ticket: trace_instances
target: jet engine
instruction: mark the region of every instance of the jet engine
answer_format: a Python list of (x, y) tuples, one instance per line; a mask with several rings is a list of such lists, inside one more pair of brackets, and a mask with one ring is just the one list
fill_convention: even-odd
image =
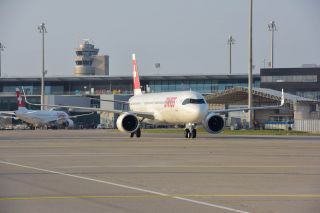
[(73, 128), (74, 127), (74, 123), (73, 120), (69, 119), (68, 119), (63, 122), (63, 126), (67, 128)]
[(134, 114), (130, 113), (124, 113), (120, 115), (117, 120), (117, 127), (119, 131), (128, 133), (132, 133), (136, 131), (139, 127), (139, 121), (138, 117)]
[(211, 113), (213, 114), (208, 114), (204, 120), (203, 119), (203, 123), (202, 121), (204, 127), (207, 131), (208, 132), (213, 134), (217, 134), (221, 132), (223, 128), (225, 123), (224, 124), (224, 119), (219, 115), (215, 114)]

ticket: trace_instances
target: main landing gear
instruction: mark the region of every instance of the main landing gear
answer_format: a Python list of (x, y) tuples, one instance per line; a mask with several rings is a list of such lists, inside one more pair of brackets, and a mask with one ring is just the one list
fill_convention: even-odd
[(185, 131), (185, 138), (196, 138), (197, 135), (196, 126), (195, 124), (188, 123), (190, 124), (186, 124)]
[(130, 134), (130, 137), (133, 138), (134, 136), (135, 134), (137, 138), (140, 138), (141, 136), (141, 128), (139, 127), (136, 131)]

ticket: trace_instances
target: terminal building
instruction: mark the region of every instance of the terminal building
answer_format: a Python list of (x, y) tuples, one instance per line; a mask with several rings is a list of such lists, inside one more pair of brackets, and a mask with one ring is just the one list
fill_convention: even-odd
[(260, 75), (261, 77), (261, 82), (260, 86), (263, 88), (269, 88), (277, 90), (284, 88), (286, 92), (299, 96), (313, 99), (320, 100), (320, 69), (319, 65), (314, 67), (289, 68), (261, 69)]
[[(110, 104), (83, 96), (88, 96), (99, 99), (124, 100), (128, 100), (133, 93), (131, 76), (110, 76), (85, 75), (81, 76), (77, 76), (45, 77), (45, 102), (49, 104), (66, 105), (78, 105), (78, 106), (114, 109), (124, 109), (123, 105), (115, 103)], [(270, 90), (257, 90), (262, 86), (274, 90), (279, 90), (283, 89), (291, 94), (300, 96), (292, 96), (286, 100), (292, 104), (287, 105), (287, 110), (259, 111), (255, 111), (255, 117), (257, 122), (260, 127), (271, 122), (291, 122), (297, 119), (320, 119), (319, 110), (319, 95), (310, 99), (309, 94), (316, 94), (320, 92), (320, 88), (313, 85), (319, 84), (318, 80), (319, 70), (316, 76), (317, 81), (311, 80), (304, 80), (310, 78), (307, 74), (306, 77), (299, 77), (301, 82), (286, 82), (285, 80), (273, 82), (265, 82), (274, 71), (263, 69), (260, 75), (253, 75), (254, 95), (254, 102), (255, 106), (278, 104), (279, 98)], [(141, 84), (145, 92), (158, 92), (191, 90), (200, 92), (205, 96), (211, 109), (230, 107), (244, 107), (247, 103), (247, 92), (245, 91), (247, 84), (247, 75), (200, 75), (158, 76), (140, 76)], [(22, 77), (18, 78), (0, 78), (0, 111), (12, 111), (17, 109), (15, 94), (15, 88), (23, 86), (28, 96), (29, 101), (39, 103), (40, 101), (40, 85), (41, 79), (33, 77)], [(115, 127), (116, 116), (111, 113), (103, 113), (92, 119), (93, 124), (106, 123), (108, 127)], [(239, 126), (246, 127), (246, 113), (231, 113), (225, 117), (227, 125), (233, 125), (236, 119)], [(70, 97), (77, 97), (87, 100), (74, 103), (75, 99)], [(294, 87), (293, 84), (304, 84), (304, 87)], [(72, 111), (71, 114), (84, 113), (82, 112)], [(307, 94), (307, 98), (299, 97)], [(294, 79), (297, 77), (285, 77)]]
[[(87, 95), (98, 97), (105, 94), (133, 94), (132, 77), (130, 76), (88, 76), (77, 76), (45, 77), (45, 95), (79, 96), (86, 94)], [(197, 91), (203, 94), (209, 94), (237, 87), (243, 87), (247, 86), (247, 75), (198, 75), (158, 76), (140, 76), (141, 85), (146, 92), (156, 92), (179, 91), (188, 90)], [(30, 96), (35, 102), (40, 102), (41, 77), (30, 77), (8, 78), (0, 78), (0, 95), (1, 99), (0, 104), (0, 111), (11, 110), (16, 109), (15, 90), (16, 87), (23, 87), (29, 97)], [(260, 75), (253, 75), (253, 83), (254, 87), (260, 87)]]
[[(132, 76), (115, 76), (109, 75), (109, 56), (105, 55), (98, 55), (99, 50), (87, 41), (84, 41), (76, 50), (75, 67), (73, 76), (45, 77), (45, 102), (49, 104), (74, 105), (90, 107), (113, 109), (123, 109), (125, 107), (116, 103), (108, 104), (98, 100), (102, 99), (127, 100), (133, 95)], [(310, 119), (310, 115), (315, 119), (320, 119), (319, 111), (320, 91), (320, 67), (302, 67), (300, 68), (277, 68), (261, 69), (259, 74), (253, 74), (254, 100), (255, 106), (276, 104), (279, 98), (276, 91), (283, 89), (287, 93), (294, 94), (287, 101), (292, 104), (287, 105), (287, 110), (276, 110), (265, 112), (255, 112), (256, 121), (264, 124), (268, 122), (279, 121), (292, 121), (298, 119)], [(211, 109), (230, 107), (237, 107), (247, 105), (247, 93), (246, 89), (248, 82), (248, 76), (246, 75), (166, 75), (140, 76), (140, 80), (143, 90), (147, 93), (189, 90), (195, 91), (204, 94)], [(12, 111), (17, 109), (15, 94), (15, 88), (23, 86), (28, 96), (28, 100), (32, 102), (39, 103), (40, 99), (41, 78), (40, 77), (4, 77), (0, 78), (0, 111)], [(116, 117), (113, 114), (103, 113), (91, 120), (96, 125), (99, 123), (108, 123), (110, 127), (114, 127)], [(246, 120), (246, 113), (231, 114), (226, 115), (227, 124), (232, 125), (232, 118), (236, 118), (241, 120), (244, 127)], [(77, 99), (71, 97), (87, 99), (84, 101), (73, 102)], [(73, 114), (84, 112), (72, 111)], [(89, 96), (96, 99), (91, 99), (83, 96)], [(258, 90), (261, 88), (266, 88), (268, 89)]]

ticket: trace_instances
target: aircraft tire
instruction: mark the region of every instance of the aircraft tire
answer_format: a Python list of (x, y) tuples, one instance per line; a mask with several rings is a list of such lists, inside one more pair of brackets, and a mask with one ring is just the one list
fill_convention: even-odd
[(192, 132), (191, 136), (192, 134), (192, 138), (196, 138), (197, 134), (197, 133), (196, 129), (193, 129)]
[(136, 137), (139, 138), (141, 137), (141, 128), (138, 128), (136, 132)]
[(185, 138), (189, 138), (190, 132), (188, 129), (185, 129)]

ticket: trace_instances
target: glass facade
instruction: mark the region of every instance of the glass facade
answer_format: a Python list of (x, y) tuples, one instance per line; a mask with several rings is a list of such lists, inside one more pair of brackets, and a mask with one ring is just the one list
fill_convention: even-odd
[[(63, 80), (59, 81), (46, 81), (45, 91), (45, 95), (79, 95), (83, 93), (98, 94), (133, 94), (132, 85), (132, 81), (130, 77), (129, 80), (96, 80), (78, 79), (74, 81)], [(191, 79), (187, 80), (183, 79), (179, 80), (173, 80), (165, 78), (161, 80), (141, 80), (142, 90), (146, 90), (147, 86), (150, 89), (147, 91), (152, 93), (159, 92), (179, 91), (190, 90), (205, 94), (217, 92), (236, 87), (247, 87), (247, 79)], [(16, 87), (24, 87), (25, 92), (29, 95), (40, 95), (41, 91), (40, 82), (36, 81), (30, 82), (20, 80), (13, 82), (5, 82), (0, 85), (0, 93), (14, 93)], [(254, 87), (260, 87), (260, 82), (259, 78), (255, 78), (253, 84)]]
[[(217, 92), (236, 87), (247, 87), (247, 81), (245, 80), (190, 80), (151, 80), (147, 82), (146, 81), (141, 83), (143, 84), (144, 83), (149, 86), (151, 94), (153, 92), (181, 91), (186, 90), (190, 90), (199, 92), (204, 94)], [(254, 88), (255, 87), (260, 87), (260, 81), (256, 79), (253, 83)]]
[(261, 76), (261, 82), (281, 82), (317, 82), (317, 75), (286, 75), (288, 76), (282, 75), (275, 75), (273, 76)]
[(320, 91), (298, 91), (297, 90), (296, 95), (307, 98), (313, 99), (320, 100)]
[(260, 70), (261, 82), (261, 88), (268, 88), (278, 90), (284, 89), (284, 91), (292, 94), (307, 98), (315, 99), (320, 101), (320, 67), (299, 67), (295, 68), (265, 68)]
[[(246, 75), (236, 76), (213, 76), (170, 76), (140, 77), (142, 89), (145, 92), (149, 87), (148, 92), (152, 93), (159, 92), (180, 91), (189, 90), (196, 91), (203, 94), (208, 94), (236, 87), (247, 87), (247, 82)], [(92, 95), (109, 94), (132, 94), (132, 76), (120, 77), (104, 76), (106, 77), (49, 77), (45, 79), (45, 95), (77, 95), (88, 94)], [(39, 103), (41, 91), (40, 78), (4, 78), (0, 80), (0, 110), (9, 110), (16, 109), (15, 91), (17, 87), (21, 88), (24, 87), (26, 94), (30, 96), (30, 100), (35, 97), (34, 101)], [(260, 87), (260, 77), (255, 75), (253, 83), (254, 87)]]

